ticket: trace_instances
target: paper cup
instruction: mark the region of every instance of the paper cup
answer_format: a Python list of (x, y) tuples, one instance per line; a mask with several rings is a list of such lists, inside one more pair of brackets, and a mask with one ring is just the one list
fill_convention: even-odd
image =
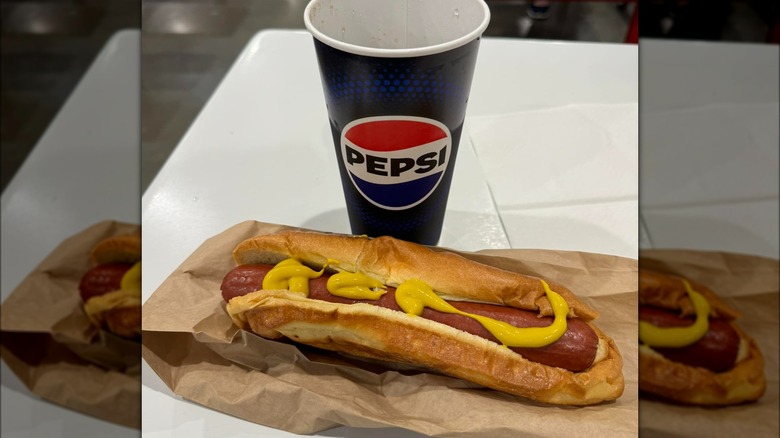
[(489, 8), (482, 0), (406, 0), (368, 1), (312, 0), (305, 10), (304, 19), (307, 28), (313, 35), (333, 139), (352, 232), (372, 236), (388, 235), (424, 244), (436, 244), (440, 236), (480, 40), (490, 18)]

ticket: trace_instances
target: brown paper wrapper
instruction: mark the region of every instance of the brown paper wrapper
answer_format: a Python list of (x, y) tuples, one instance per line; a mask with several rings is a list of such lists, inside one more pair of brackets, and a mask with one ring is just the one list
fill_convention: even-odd
[(78, 288), (81, 277), (91, 267), (90, 252), (95, 244), (108, 237), (130, 233), (140, 229), (138, 225), (107, 221), (96, 224), (65, 240), (46, 257), (20, 284), (4, 302), (1, 310), (2, 358), (32, 393), (52, 402), (107, 421), (134, 428), (140, 428), (140, 343), (122, 338), (94, 327), (84, 312)]
[(685, 406), (666, 402), (643, 393), (640, 402), (640, 432), (642, 437), (680, 437), (703, 436), (711, 437), (758, 436), (777, 436), (780, 425), (779, 417), (778, 388), (779, 377), (778, 366), (778, 324), (780, 265), (777, 260), (741, 254), (684, 250), (643, 250), (640, 254), (641, 268), (682, 276), (707, 286), (743, 315), (736, 322), (750, 336), (755, 339), (764, 357), (764, 369), (767, 385), (765, 394), (757, 402), (728, 407), (712, 408)]
[(234, 267), (231, 254), (235, 245), (248, 237), (290, 228), (250, 221), (241, 223), (204, 242), (154, 293), (143, 306), (143, 357), (174, 392), (189, 400), (239, 418), (296, 433), (312, 433), (341, 425), (372, 428), (394, 426), (430, 435), (447, 436), (481, 434), (493, 437), (584, 435), (636, 436), (638, 426), (637, 342), (637, 261), (618, 257), (570, 252), (520, 250), (490, 251), (483, 254), (465, 253), (467, 257), (508, 269), (555, 279), (568, 286), (602, 313), (595, 323), (616, 341), (624, 359), (625, 393), (617, 401), (589, 407), (577, 408), (547, 406), (482, 387), (462, 380), (413, 370), (391, 370), (380, 364), (363, 362), (285, 342), (270, 341), (236, 328), (225, 311), (219, 290), (223, 276)]

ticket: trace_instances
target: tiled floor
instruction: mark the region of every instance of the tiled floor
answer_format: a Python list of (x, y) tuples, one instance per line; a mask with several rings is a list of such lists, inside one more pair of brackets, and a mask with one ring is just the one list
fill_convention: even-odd
[[(2, 0), (2, 114), (0, 131), (2, 143), (2, 189), (7, 184), (109, 36), (119, 29), (143, 25), (142, 48), (141, 137), (142, 191), (147, 187), (208, 99), (244, 45), (258, 31), (269, 28), (303, 29), (303, 10), (308, 0), (108, 0), (18, 1)], [(526, 14), (529, 2), (513, 0), (487, 0), (492, 12), (492, 21), (485, 35), (499, 37), (615, 42), (623, 42), (634, 5), (611, 2), (553, 2), (547, 20), (532, 20)], [(767, 27), (761, 15), (777, 17), (777, 8), (768, 0), (750, 2), (736, 2), (719, 30), (721, 39), (763, 42)], [(643, 1), (642, 25), (650, 31), (672, 35), (681, 32), (684, 14), (663, 8), (664, 1)]]

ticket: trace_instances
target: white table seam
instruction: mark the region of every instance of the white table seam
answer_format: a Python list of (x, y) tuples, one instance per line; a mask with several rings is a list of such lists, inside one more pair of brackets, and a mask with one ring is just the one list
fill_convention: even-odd
[(498, 211), (505, 210), (536, 210), (557, 208), (579, 206), (589, 206), (601, 204), (617, 203), (626, 202), (637, 201), (639, 197), (636, 195), (627, 195), (625, 196), (617, 196), (601, 198), (595, 198), (576, 200), (570, 200), (558, 202), (521, 204), (497, 205)]
[[(468, 144), (473, 154), (476, 159), (476, 163), (479, 168), (484, 181), (484, 184), (488, 193), (491, 203), (496, 213), (503, 235), (507, 237), (507, 241), (509, 241), (509, 234), (504, 222), (503, 218), (501, 215), (501, 210), (499, 205), (493, 192), (493, 189), (485, 176), (486, 172), (477, 150), (474, 145), (475, 144), (472, 137), (471, 131), (466, 130), (464, 129), (469, 141)], [(467, 127), (464, 122), (464, 128)], [(511, 241), (510, 246), (511, 248)]]

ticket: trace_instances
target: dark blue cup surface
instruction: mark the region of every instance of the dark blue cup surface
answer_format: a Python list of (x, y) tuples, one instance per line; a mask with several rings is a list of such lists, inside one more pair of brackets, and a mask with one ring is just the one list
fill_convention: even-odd
[(389, 58), (359, 55), (339, 50), (314, 39), (328, 113), (352, 232), (371, 236), (390, 235), (401, 239), (432, 245), (437, 243), (440, 237), (477, 55), (479, 42), (478, 38), (468, 43), (444, 52), (422, 56)]

